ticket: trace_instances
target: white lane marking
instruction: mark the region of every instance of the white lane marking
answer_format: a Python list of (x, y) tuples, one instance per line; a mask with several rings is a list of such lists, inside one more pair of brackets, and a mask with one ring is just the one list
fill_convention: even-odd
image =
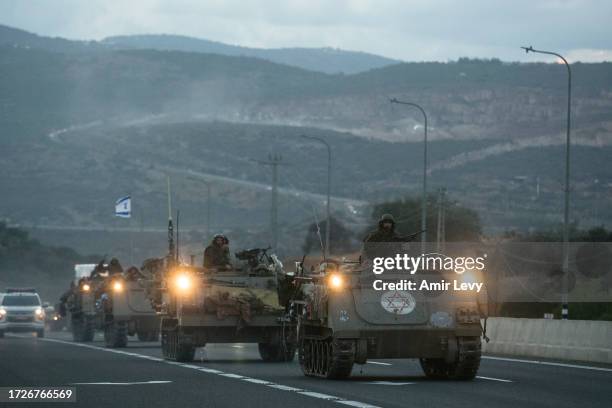
[(391, 366), (393, 364), (384, 362), (371, 361), (367, 361), (367, 364), (371, 364), (387, 366)]
[(265, 384), (268, 386), (272, 388), (273, 388), (286, 391), (292, 391), (296, 392), (303, 391), (303, 390), (298, 388), (277, 384), (269, 383), (271, 384)]
[[(200, 369), (201, 367), (196, 365), (188, 364), (182, 364), (183, 367), (187, 368), (196, 369)], [(139, 356), (138, 354), (137, 356)]]
[(219, 375), (230, 378), (241, 379), (245, 378), (244, 376), (236, 374), (228, 373), (220, 373)]
[(496, 381), (509, 383), (513, 382), (512, 380), (496, 378), (492, 377), (478, 376), (476, 376), (476, 378), (486, 380)]
[[(381, 408), (381, 407), (357, 401), (349, 400), (331, 395), (305, 390), (282, 385), (267, 381), (253, 378), (240, 376), (239, 380), (246, 381), (257, 384), (284, 391), (291, 392), (309, 397), (322, 399), (346, 405), (364, 408)], [(37, 340), (52, 342), (97, 350), (102, 351), (131, 356), (148, 360), (151, 360), (151, 356), (135, 353), (129, 353), (116, 349), (100, 347), (88, 344), (78, 343), (56, 339), (46, 338), (41, 338)], [(234, 377), (226, 375), (231, 373), (226, 373), (222, 371), (199, 366), (181, 363), (159, 359), (158, 362), (196, 370), (201, 372), (233, 378)]]
[(163, 359), (155, 357), (147, 356), (142, 355), (141, 358), (147, 359), (153, 361), (162, 361)]
[(350, 406), (361, 408), (376, 408), (376, 406), (375, 406), (357, 401), (347, 400), (342, 400), (338, 401), (335, 401), (339, 403)]
[[(215, 374), (221, 374), (224, 372), (215, 369), (205, 368), (206, 367), (202, 367), (198, 370), (206, 373)], [(161, 360), (162, 362), (165, 360)]]
[(571, 368), (591, 370), (597, 371), (612, 372), (612, 368), (599, 367), (573, 364), (562, 363), (534, 360), (519, 359), (500, 357), (486, 356), (482, 356), (483, 360), (484, 359), (513, 362), (533, 364)]
[(245, 377), (241, 380), (257, 384), (260, 384), (267, 385), (272, 383), (269, 381), (257, 379), (255, 378)]
[(301, 392), (296, 392), (299, 394), (321, 399), (333, 401), (334, 400), (339, 400), (340, 398), (330, 395), (316, 392), (308, 391), (299, 391)]
[(73, 385), (123, 385), (121, 386), (128, 385), (132, 385), (155, 384), (163, 384), (170, 383), (173, 381), (161, 380), (151, 380), (153, 381), (131, 382), (82, 382), (70, 383)]
[(374, 382), (369, 382), (366, 384), (383, 385), (397, 386), (408, 385), (412, 385), (416, 383), (412, 382), (402, 382), (382, 381), (372, 381)]

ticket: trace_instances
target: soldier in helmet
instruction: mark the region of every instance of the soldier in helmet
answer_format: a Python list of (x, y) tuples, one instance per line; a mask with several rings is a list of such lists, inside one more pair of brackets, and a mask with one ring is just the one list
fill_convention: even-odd
[(108, 266), (108, 270), (110, 275), (120, 274), (123, 273), (123, 269), (118, 259), (116, 258), (112, 258)]
[(380, 219), (378, 225), (378, 229), (369, 233), (364, 240), (364, 242), (396, 242), (401, 240), (401, 236), (396, 233), (395, 228), (395, 220), (391, 214), (383, 214)]
[(204, 252), (204, 260), (203, 266), (207, 268), (231, 269), (229, 246), (229, 241), (223, 234), (218, 234), (213, 237), (211, 244), (207, 246)]

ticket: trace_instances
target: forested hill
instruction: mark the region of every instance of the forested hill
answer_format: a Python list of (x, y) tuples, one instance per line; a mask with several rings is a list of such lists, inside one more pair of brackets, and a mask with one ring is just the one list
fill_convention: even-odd
[(20, 229), (7, 227), (5, 223), (0, 222), (0, 293), (8, 287), (33, 287), (37, 289), (43, 299), (52, 302), (56, 300), (56, 296), (68, 287), (73, 274), (75, 263), (94, 262), (100, 261), (98, 256), (82, 256), (72, 249), (64, 247), (53, 247), (42, 244), (37, 240), (30, 238), (27, 232)]

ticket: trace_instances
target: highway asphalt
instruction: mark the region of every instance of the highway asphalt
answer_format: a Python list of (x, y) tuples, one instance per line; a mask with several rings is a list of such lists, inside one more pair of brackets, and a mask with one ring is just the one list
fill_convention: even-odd
[(94, 342), (82, 344), (72, 342), (69, 333), (47, 333), (47, 338), (38, 339), (28, 334), (8, 335), (0, 341), (0, 387), (74, 386), (78, 395), (76, 403), (27, 403), (9, 404), (0, 402), (0, 406), (33, 407), (162, 407), (241, 407), (364, 407), (555, 407), (612, 407), (612, 367), (576, 363), (548, 362), (488, 356), (483, 359), (477, 380), (468, 382), (426, 380), (416, 360), (374, 360), (363, 366), (356, 365), (349, 380), (335, 381), (304, 377), (297, 362), (285, 363), (262, 363), (255, 344), (212, 344), (196, 352), (196, 362), (185, 364), (162, 360), (159, 342), (143, 343), (131, 338), (126, 349), (106, 349), (98, 333)]

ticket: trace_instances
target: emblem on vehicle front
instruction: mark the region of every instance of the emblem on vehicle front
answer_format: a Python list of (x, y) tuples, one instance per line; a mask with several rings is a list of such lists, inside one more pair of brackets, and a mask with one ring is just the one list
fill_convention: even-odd
[(345, 322), (349, 320), (349, 315), (347, 311), (345, 310), (341, 310), (340, 312), (339, 319), (340, 321)]
[(414, 297), (409, 293), (405, 291), (391, 291), (384, 293), (381, 297), (381, 304), (383, 308), (387, 311), (391, 313), (402, 315), (408, 314), (412, 312), (415, 308), (416, 304)]

